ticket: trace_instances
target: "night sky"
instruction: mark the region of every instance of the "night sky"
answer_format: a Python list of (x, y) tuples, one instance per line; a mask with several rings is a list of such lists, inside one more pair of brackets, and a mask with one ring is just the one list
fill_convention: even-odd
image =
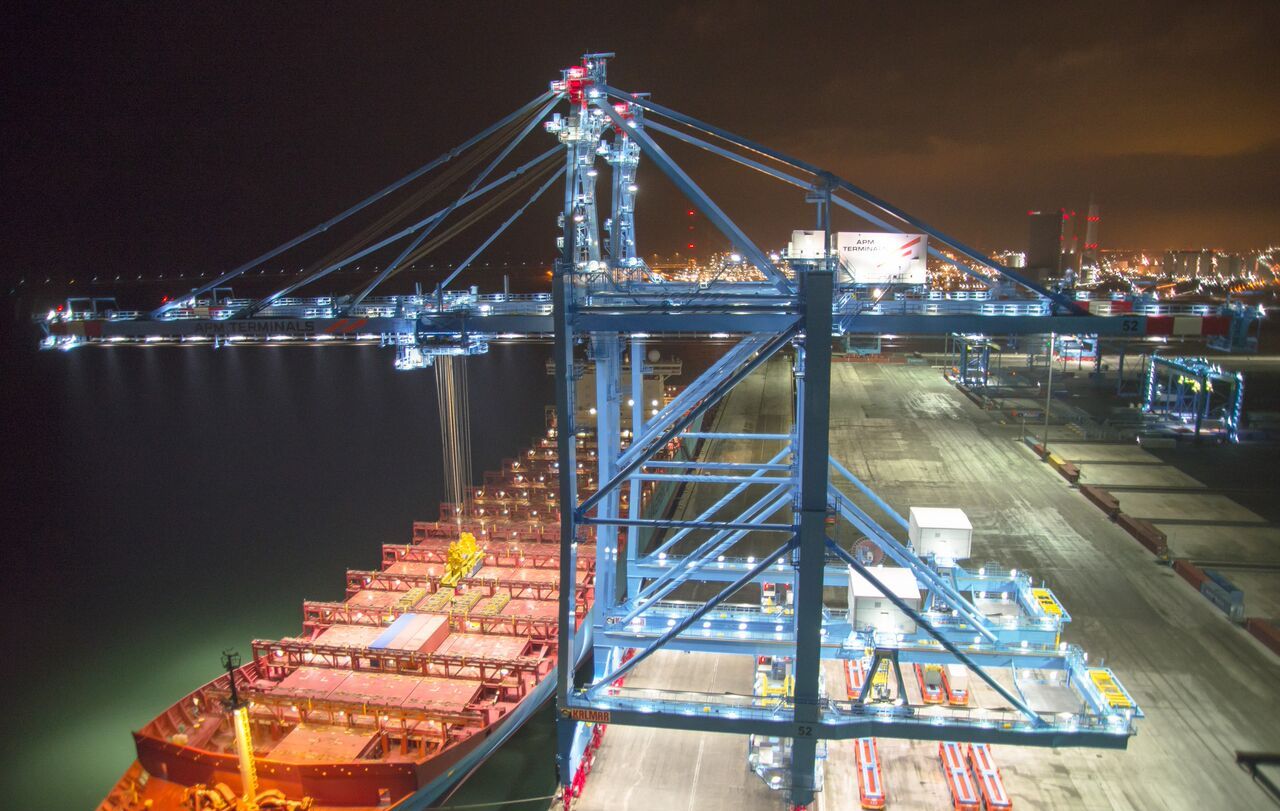
[[(233, 265), (304, 229), (429, 159), (533, 96), (586, 50), (616, 50), (612, 82), (817, 163), (925, 218), (948, 233), (985, 249), (1022, 248), (1027, 208), (1085, 207), (1092, 192), (1103, 208), (1102, 247), (1250, 247), (1280, 240), (1280, 105), (1278, 101), (1280, 3), (839, 4), (824, 13), (800, 3), (709, 2), (693, 4), (261, 4), (179, 9), (177, 4), (32, 5), (8, 13), (1, 52), (5, 65), (3, 274), (213, 271)], [(808, 222), (794, 192), (746, 180), (703, 157), (687, 161), (758, 241), (772, 248)], [(667, 252), (681, 247), (683, 206), (651, 166), (642, 173), (640, 250)], [(553, 205), (498, 248), (511, 260), (548, 260), (554, 253)], [(750, 195), (764, 188), (780, 189), (790, 203), (772, 210)]]

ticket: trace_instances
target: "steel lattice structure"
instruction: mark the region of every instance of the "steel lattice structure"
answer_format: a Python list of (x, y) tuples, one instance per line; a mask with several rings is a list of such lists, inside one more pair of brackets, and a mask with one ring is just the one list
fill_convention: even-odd
[[(592, 528), (600, 576), (592, 619), (595, 671), (584, 683), (575, 679), (573, 652), (559, 658), (560, 756), (562, 775), (572, 774), (586, 738), (577, 720), (792, 738), (789, 791), (797, 806), (813, 799), (818, 740), (877, 736), (1122, 748), (1133, 730), (1134, 710), (1114, 710), (1090, 683), (1082, 651), (1059, 643), (1060, 622), (1037, 616), (1011, 627), (984, 615), (963, 593), (1030, 591), (1015, 573), (989, 578), (922, 560), (837, 487), (831, 470), (904, 528), (907, 522), (828, 453), (831, 338), (860, 321), (857, 301), (834, 284), (832, 252), (815, 261), (791, 261), (791, 275), (779, 268), (657, 143), (650, 131), (669, 134), (802, 189), (830, 246), (832, 205), (851, 211), (885, 229), (922, 231), (990, 272), (993, 285), (1017, 286), (1041, 309), (1035, 323), (1092, 318), (1072, 301), (1033, 283), (837, 177), (607, 84), (606, 55), (589, 55), (552, 87), (569, 98), (569, 116), (552, 124), (567, 152), (564, 252), (553, 283), (560, 463), (575, 465), (574, 344), (588, 341), (595, 372), (599, 489), (580, 501), (573, 477), (561, 477), (562, 522), (561, 580), (571, 576), (582, 527)], [(686, 294), (675, 311), (670, 286), (654, 281), (631, 253), (600, 254), (594, 191), (597, 155), (634, 154), (633, 146), (659, 169), (764, 277), (757, 283), (716, 283)], [(825, 698), (819, 688), (822, 657), (859, 657), (869, 648), (898, 662), (963, 662), (1015, 709), (1004, 718), (927, 719), (905, 705), (886, 707)], [(796, 423), (786, 433), (737, 435), (778, 448), (767, 465), (700, 462), (672, 473), (651, 459), (753, 371), (787, 347), (794, 353)], [(617, 688), (618, 680), (661, 648), (793, 657), (794, 699), (783, 713), (745, 697)], [(850, 568), (880, 587), (869, 569), (828, 537), (826, 521), (832, 511), (875, 542), (933, 595), (927, 611), (914, 611), (882, 586), (879, 590), (913, 618), (919, 631), (915, 638), (886, 641), (867, 636), (822, 605), (822, 586), (840, 583)], [(734, 333), (739, 342), (660, 411), (647, 417), (639, 390), (631, 391), (633, 433), (625, 447), (620, 432), (624, 343), (630, 348), (632, 370), (643, 367), (645, 338), (668, 331)], [(734, 485), (729, 493), (692, 521), (642, 517), (636, 497), (625, 516), (618, 510), (620, 490), (654, 474), (694, 487), (704, 484)], [(1068, 718), (1035, 711), (986, 672), (988, 667), (1017, 667), (1058, 670), (1086, 696), (1096, 697), (1089, 711)], [(725, 603), (740, 587), (765, 581), (793, 583), (797, 604), (789, 620)], [(771, 552), (724, 567), (725, 555), (746, 536), (775, 538)], [(718, 581), (724, 588), (706, 601), (667, 602), (668, 595), (690, 581)], [(561, 651), (574, 651), (572, 602), (561, 594)], [(640, 550), (639, 528), (666, 530), (669, 536), (653, 550)], [(669, 551), (692, 531), (706, 536), (693, 551), (677, 556)], [(632, 198), (615, 194), (612, 223), (629, 220)], [(745, 493), (750, 505), (725, 515), (721, 508)], [(617, 586), (619, 556), (626, 558), (625, 589)], [(601, 140), (612, 129), (612, 147)]]
[[(151, 312), (115, 312), (107, 302), (78, 301), (42, 320), (47, 347), (204, 341), (216, 346), (279, 341), (377, 342), (395, 348), (398, 368), (423, 368), (440, 354), (479, 354), (499, 336), (553, 339), (559, 465), (575, 469), (578, 432), (595, 431), (598, 488), (583, 498), (575, 475), (560, 476), (560, 583), (573, 583), (579, 543), (595, 545), (597, 588), (592, 616), (577, 621), (572, 589), (560, 589), (558, 689), (560, 772), (566, 783), (575, 772), (590, 721), (790, 738), (793, 742), (788, 787), (797, 806), (812, 800), (819, 741), (874, 736), (1053, 746), (1125, 747), (1140, 710), (1106, 693), (1083, 651), (1059, 639), (1069, 616), (1024, 573), (975, 571), (924, 556), (898, 538), (908, 521), (828, 453), (832, 337), (863, 333), (998, 335), (1049, 333), (1140, 338), (1168, 309), (1098, 315), (1065, 293), (1043, 287), (872, 194), (822, 169), (608, 84), (608, 54), (588, 54), (537, 97), (456, 148), (312, 229)], [(501, 139), (458, 194), (435, 212), (326, 263), (260, 300), (234, 299), (220, 293), (241, 275), (319, 235), (500, 135)], [(666, 136), (777, 180), (786, 193), (804, 195), (826, 240), (825, 256), (780, 260), (761, 249), (666, 151), (654, 135)], [(662, 172), (760, 274), (754, 281), (671, 282), (652, 271), (636, 252), (637, 171), (642, 158)], [(924, 293), (874, 301), (836, 279), (830, 245), (836, 208), (887, 232), (928, 234), (931, 254), (990, 285), (986, 296), (949, 297)], [(828, 698), (819, 688), (822, 659), (861, 659), (870, 652), (872, 663), (963, 664), (1007, 703), (1009, 711), (927, 716), (908, 705)], [(449, 287), (527, 208), (563, 179), (560, 249), (551, 295), (485, 295)], [(747, 696), (620, 688), (615, 683), (663, 649), (792, 657), (795, 697), (767, 707)], [(432, 293), (375, 297), (376, 290), (433, 240), (446, 238), (466, 207), (516, 181), (533, 189)], [(784, 352), (793, 357), (796, 420), (783, 432), (729, 435), (690, 428), (757, 368)], [(735, 336), (732, 347), (661, 409), (646, 409), (642, 387), (647, 341), (673, 334)], [(868, 580), (914, 621), (917, 632), (885, 639), (822, 603), (823, 586), (847, 585), (853, 572)], [(900, 602), (859, 559), (828, 537), (832, 515), (874, 542), (896, 566), (909, 571), (927, 597), (918, 609)], [(729, 487), (728, 493), (690, 521), (644, 515), (639, 492), (644, 481)], [(989, 672), (996, 669), (1049, 672), (1079, 693), (1082, 712), (1042, 713)], [(714, 438), (759, 442), (772, 457), (765, 464), (655, 459), (669, 443)], [(298, 290), (381, 250), (394, 257), (360, 291), (348, 296), (296, 297)], [(794, 588), (794, 613), (780, 616), (729, 601), (741, 587), (766, 581)], [(595, 379), (595, 426), (579, 426), (574, 402), (583, 344)], [(516, 149), (541, 127), (558, 142), (528, 162), (504, 169)], [(1016, 616), (989, 616), (972, 595), (995, 595), (1018, 608)], [(768, 553), (735, 557), (733, 548), (745, 538), (771, 539)], [(672, 599), (694, 581), (720, 589), (707, 600)], [(609, 171), (609, 216), (601, 222), (599, 172)], [(595, 670), (583, 680), (574, 667), (590, 648)], [(641, 548), (642, 529), (661, 534), (653, 548)], [(631, 431), (623, 440), (622, 409), (629, 398)], [(873, 519), (867, 504), (890, 518), (889, 530)], [(341, 608), (312, 603), (316, 617)]]

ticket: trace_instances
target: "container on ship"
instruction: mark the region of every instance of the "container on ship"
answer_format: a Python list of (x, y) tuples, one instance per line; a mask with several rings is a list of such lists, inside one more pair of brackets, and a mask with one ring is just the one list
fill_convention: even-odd
[[(248, 720), (258, 790), (254, 805), (262, 809), (424, 808), (442, 799), (524, 723), (554, 691), (559, 583), (558, 471), (554, 429), (473, 489), (462, 504), (442, 504), (439, 522), (415, 522), (410, 543), (384, 545), (380, 570), (346, 572), (346, 598), (336, 602), (304, 602), (300, 634), (278, 640), (254, 640), (246, 662), (186, 695), (134, 733), (137, 759), (99, 807), (99, 811), (242, 808), (244, 787), (232, 713), (226, 707), (232, 677)], [(579, 544), (573, 600), (579, 641), (585, 642), (595, 578), (594, 544)], [(594, 490), (594, 439), (579, 436), (579, 493)]]

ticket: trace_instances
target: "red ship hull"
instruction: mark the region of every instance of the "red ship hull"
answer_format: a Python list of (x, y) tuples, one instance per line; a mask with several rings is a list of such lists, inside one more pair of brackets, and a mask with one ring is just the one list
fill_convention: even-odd
[[(304, 602), (303, 631), (298, 637), (254, 641), (252, 659), (233, 672), (238, 694), (248, 700), (258, 791), (276, 790), (291, 802), (312, 801), (312, 808), (423, 808), (445, 796), (544, 704), (554, 691), (559, 590), (557, 479), (553, 438), (546, 438), (473, 488), (466, 503), (442, 505), (441, 523), (416, 523), (411, 544), (384, 544), (380, 571), (347, 571), (347, 599), (334, 603)], [(222, 675), (183, 698), (134, 734), (138, 760), (99, 807), (101, 811), (190, 809), (189, 790), (200, 786), (238, 797), (243, 789), (232, 726), (221, 702), (230, 694), (230, 675)], [(590, 544), (580, 544), (573, 590), (577, 636), (589, 632), (588, 616), (594, 595), (595, 562)], [(451, 585), (447, 563), (450, 545), (463, 532), (473, 532), (483, 553), (461, 581)], [(591, 491), (590, 475), (579, 473), (580, 492)]]

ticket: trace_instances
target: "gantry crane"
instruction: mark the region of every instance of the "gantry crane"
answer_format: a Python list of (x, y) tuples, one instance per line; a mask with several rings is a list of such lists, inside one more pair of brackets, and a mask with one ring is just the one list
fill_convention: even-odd
[[(598, 582), (591, 620), (576, 627), (572, 589), (560, 589), (557, 704), (559, 773), (570, 782), (590, 738), (587, 722), (775, 736), (792, 741), (787, 789), (794, 805), (806, 805), (820, 786), (814, 760), (821, 740), (880, 736), (983, 743), (1124, 748), (1141, 713), (1108, 670), (1105, 692), (1083, 651), (1060, 640), (1069, 615), (1023, 572), (966, 569), (899, 540), (909, 521), (829, 453), (831, 338), (849, 334), (1070, 334), (1141, 337), (1158, 321), (1139, 312), (1095, 313), (1069, 295), (1042, 286), (832, 173), (608, 83), (609, 54), (596, 53), (564, 71), (549, 89), (467, 141), (316, 227), (152, 311), (117, 311), (106, 301), (77, 300), (41, 319), (47, 348), (123, 345), (377, 342), (394, 350), (397, 369), (423, 369), (442, 355), (481, 355), (496, 337), (521, 336), (553, 341), (559, 464), (574, 469), (578, 432), (595, 431), (598, 489), (580, 499), (575, 476), (560, 476), (560, 583), (573, 582), (578, 544), (594, 543)], [(656, 167), (756, 270), (757, 277), (674, 283), (649, 268), (636, 251), (637, 170), (642, 158)], [(663, 135), (769, 177), (813, 205), (820, 249), (783, 256), (763, 251), (666, 151), (656, 137)], [(927, 236), (929, 255), (985, 282), (987, 295), (952, 297), (920, 289), (870, 296), (837, 273), (831, 216), (839, 208), (882, 232)], [(875, 674), (883, 663), (906, 664), (963, 666), (1004, 700), (1007, 712), (924, 716), (906, 703), (876, 703), (867, 688), (846, 700), (821, 694), (821, 660), (866, 658)], [(741, 695), (701, 696), (617, 688), (618, 680), (662, 649), (787, 657), (794, 662), (788, 695), (766, 708)], [(517, 218), (562, 180), (559, 251), (550, 295), (487, 294), (450, 287)], [(730, 435), (690, 428), (758, 367), (786, 352), (793, 359), (795, 420), (784, 431)], [(412, 191), (420, 180), (429, 190), (277, 291), (253, 300), (218, 295), (240, 276), (367, 211)], [(647, 341), (673, 334), (736, 339), (717, 361), (660, 409), (646, 406), (639, 372), (623, 390), (624, 368), (645, 369)], [(432, 292), (374, 297), (378, 288), (426, 252), (461, 234), (503, 204), (511, 211)], [(845, 586), (865, 579), (912, 622), (913, 631), (886, 636), (823, 604), (823, 586)], [(636, 490), (646, 481), (671, 481), (689, 488), (729, 485), (728, 493), (691, 521), (644, 515)], [(1080, 713), (1040, 712), (991, 673), (999, 668), (1052, 672), (1080, 696)], [(918, 606), (902, 600), (868, 564), (828, 537), (831, 520), (852, 525), (928, 595)], [(767, 463), (658, 460), (668, 443), (709, 438), (755, 441), (770, 449)], [(367, 284), (347, 295), (295, 295), (356, 261), (379, 256), (389, 259)], [(768, 613), (729, 602), (734, 593), (754, 582), (792, 590), (795, 604), (786, 612)], [(582, 345), (595, 378), (595, 425), (579, 425), (574, 399)], [(989, 617), (975, 601), (974, 594), (998, 595), (1019, 608), (1013, 616)], [(557, 143), (521, 163), (515, 153), (540, 128)], [(669, 596), (693, 582), (719, 589), (710, 599), (671, 601)], [(610, 171), (609, 216), (600, 222), (599, 172)], [(747, 537), (770, 551), (742, 558), (732, 552)], [(574, 665), (592, 649), (595, 671), (582, 681)], [(412, 213), (449, 188), (445, 203), (425, 216)], [(624, 400), (632, 410), (625, 442), (621, 424)], [(889, 517), (890, 530), (873, 519), (872, 508)], [(658, 535), (642, 549), (642, 529)]]

